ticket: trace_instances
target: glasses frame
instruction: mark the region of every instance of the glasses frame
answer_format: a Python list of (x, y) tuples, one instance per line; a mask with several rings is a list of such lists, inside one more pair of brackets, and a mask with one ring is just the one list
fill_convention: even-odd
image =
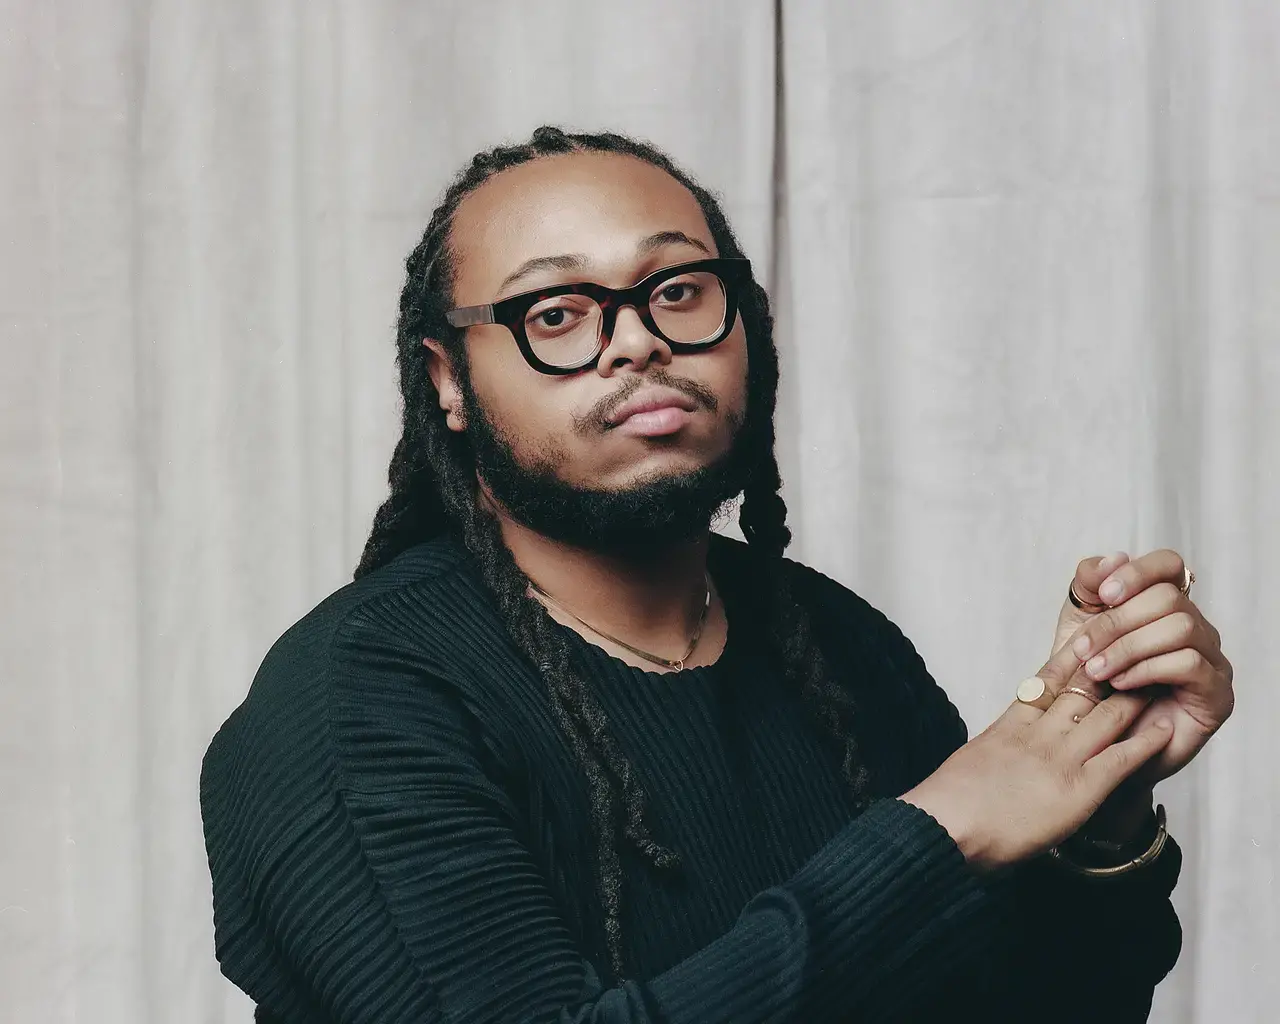
[[(705, 351), (720, 343), (732, 330), (737, 318), (741, 286), (751, 280), (750, 261), (746, 258), (716, 257), (678, 264), (657, 270), (630, 287), (617, 289), (592, 282), (582, 282), (553, 286), (515, 295), (494, 303), (461, 307), (447, 311), (446, 318), (453, 327), (463, 329), (484, 324), (500, 324), (508, 329), (526, 361), (534, 369), (547, 375), (566, 375), (575, 373), (596, 362), (611, 340), (619, 310), (628, 306), (635, 309), (646, 329), (667, 344), (674, 354)], [(524, 318), (535, 303), (564, 294), (582, 294), (596, 301), (602, 312), (600, 336), (593, 354), (569, 366), (559, 366), (545, 362), (536, 355), (527, 337)], [(725, 313), (720, 332), (705, 342), (680, 342), (667, 337), (656, 325), (649, 303), (652, 295), (664, 280), (695, 272), (712, 272), (721, 281), (725, 296)]]

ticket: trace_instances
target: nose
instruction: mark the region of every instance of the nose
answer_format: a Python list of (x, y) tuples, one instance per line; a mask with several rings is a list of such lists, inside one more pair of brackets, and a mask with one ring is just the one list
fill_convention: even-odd
[(646, 328), (637, 311), (631, 305), (618, 309), (611, 335), (604, 339), (604, 346), (597, 363), (597, 369), (601, 376), (607, 377), (627, 365), (640, 369), (655, 361), (661, 365), (670, 364), (673, 354), (667, 343)]

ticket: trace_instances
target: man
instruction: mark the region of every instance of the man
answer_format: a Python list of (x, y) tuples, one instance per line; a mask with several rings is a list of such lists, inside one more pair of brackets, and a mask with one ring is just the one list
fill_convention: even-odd
[[(1181, 856), (1152, 811), (1152, 785), (1183, 767), (1231, 712), (1231, 670), (1214, 629), (1188, 598), (1190, 576), (1174, 551), (1082, 561), (1056, 630), (1053, 656), (995, 724), (973, 740), (905, 636), (859, 596), (781, 555), (789, 539), (773, 447), (777, 364), (767, 303), (715, 200), (652, 148), (615, 135), (571, 135), (544, 127), (527, 144), (481, 153), (453, 184), (408, 262), (397, 333), (405, 428), (390, 465), (391, 496), (379, 512), (354, 582), (319, 604), (271, 648), (245, 701), (214, 738), (200, 789), (213, 884), (217, 952), (224, 972), (258, 1002), (258, 1020), (295, 1022), (708, 1021), (1145, 1020), (1154, 987), (1176, 960), (1181, 932), (1169, 901)], [(709, 532), (723, 505), (741, 493), (743, 544)]]

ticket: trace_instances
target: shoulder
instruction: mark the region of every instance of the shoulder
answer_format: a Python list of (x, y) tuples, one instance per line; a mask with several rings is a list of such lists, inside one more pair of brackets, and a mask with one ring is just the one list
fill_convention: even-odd
[(243, 703), (230, 718), (232, 722), (249, 714), (264, 713), (277, 706), (286, 706), (293, 712), (303, 710), (323, 695), (323, 683), (343, 651), (345, 639), (355, 633), (380, 633), (391, 642), (406, 623), (395, 621), (396, 611), (411, 607), (424, 611), (427, 627), (439, 620), (438, 612), (459, 587), (467, 588), (467, 581), (458, 581), (467, 558), (464, 548), (444, 536), (406, 550), (386, 565), (346, 585), (324, 598), (291, 626), (268, 649), (254, 677)]
[(442, 773), (508, 812), (507, 798), (494, 779), (506, 777), (505, 721), (491, 707), (512, 718), (521, 708), (505, 709), (502, 693), (486, 694), (483, 708), (474, 696), (494, 674), (513, 678), (517, 672), (488, 672), (473, 665), (454, 671), (451, 663), (501, 663), (502, 655), (475, 658), (477, 628), (455, 605), (480, 583), (457, 548), (439, 541), (408, 550), (390, 564), (331, 594), (289, 628), (267, 651), (245, 698), (214, 735), (200, 764), (199, 801), (207, 858), (212, 879), (219, 947), (233, 943), (250, 901), (294, 883), (305, 884), (316, 864), (298, 853), (311, 848), (354, 864), (360, 856), (353, 815), (380, 787), (401, 785), (405, 771)]
[(433, 637), (449, 635), (447, 604), (458, 599), (458, 592), (475, 588), (464, 569), (466, 550), (445, 537), (406, 550), (391, 562), (330, 594), (293, 624), (268, 648), (243, 700), (213, 736), (201, 765), (201, 799), (207, 818), (216, 817), (229, 801), (239, 808), (294, 803), (326, 787), (333, 768), (332, 726), (336, 701), (373, 666), (395, 660), (401, 647), (433, 648)]

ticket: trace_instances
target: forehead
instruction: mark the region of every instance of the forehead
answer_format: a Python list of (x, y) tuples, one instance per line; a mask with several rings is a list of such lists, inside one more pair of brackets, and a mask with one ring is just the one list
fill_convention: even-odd
[(716, 249), (697, 199), (682, 184), (661, 169), (628, 155), (586, 152), (543, 157), (496, 174), (461, 201), (453, 219), (449, 244), (456, 258), (456, 300), (469, 301), (475, 297), (464, 293), (492, 288), (517, 266), (535, 257), (581, 252), (602, 273), (623, 272), (636, 260), (635, 245), (641, 239), (661, 230), (682, 231)]

